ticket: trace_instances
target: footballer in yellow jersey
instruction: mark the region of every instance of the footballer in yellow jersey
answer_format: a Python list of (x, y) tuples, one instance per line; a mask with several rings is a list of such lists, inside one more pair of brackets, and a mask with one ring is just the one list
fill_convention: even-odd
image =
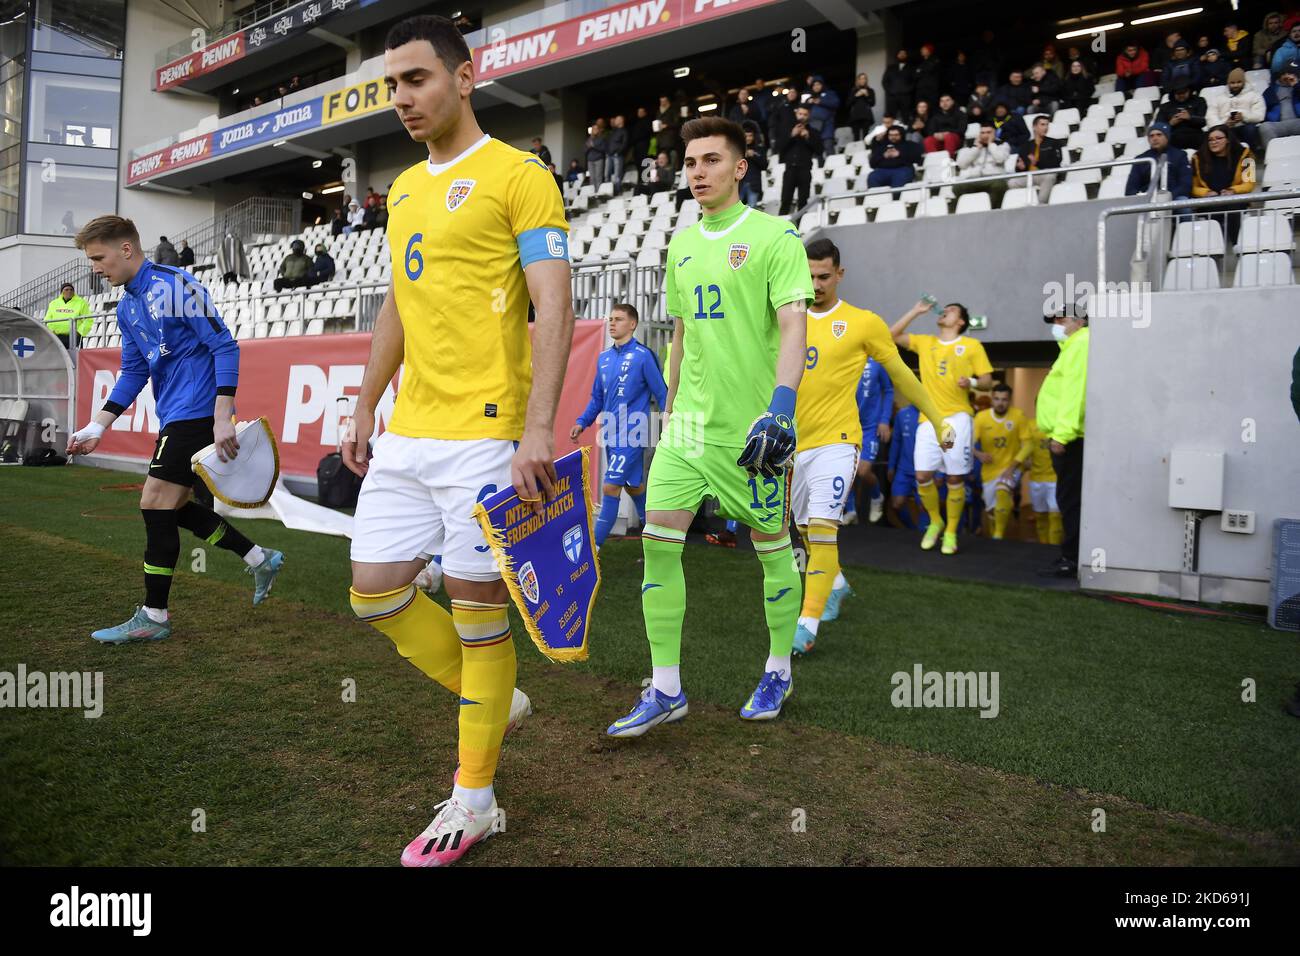
[(1037, 538), (1041, 543), (1060, 544), (1063, 536), (1062, 518), (1056, 499), (1056, 477), (1050, 447), (1051, 439), (1038, 428), (1036, 419), (1029, 419), (1028, 426), (1032, 451), (1030, 457), (1029, 485)]
[[(955, 429), (956, 439), (950, 450), (941, 448), (924, 408), (915, 443), (914, 460), (919, 495), (931, 519), (920, 546), (930, 551), (943, 533), (942, 554), (955, 554), (957, 550), (957, 531), (965, 501), (965, 477), (972, 468), (972, 409), (969, 391), (990, 388), (992, 368), (980, 342), (964, 334), (969, 324), (969, 312), (961, 303), (950, 303), (943, 308), (937, 320), (938, 335), (910, 333), (906, 330), (914, 320), (931, 309), (931, 302), (921, 300), (891, 327), (895, 343), (917, 354), (921, 380), (945, 421)], [(941, 469), (946, 473), (948, 486), (946, 526), (937, 490), (933, 482), (934, 473)]]
[[(536, 157), (493, 139), (481, 130), (470, 104), (475, 77), (470, 53), (458, 29), (447, 18), (425, 15), (398, 22), (385, 39), (385, 79), (398, 117), (413, 140), (427, 145), (428, 159), (401, 173), (390, 191), (388, 235), (393, 254), (392, 284), (378, 315), (352, 427), (342, 449), (345, 465), (364, 477), (353, 524), (351, 604), (358, 617), (391, 638), (400, 655), (459, 698), (459, 765), (452, 794), (429, 826), (407, 846), (400, 860), (406, 866), (446, 866), (493, 832), (500, 814), (492, 785), (504, 734), (531, 712), (527, 696), (515, 688), (515, 652), (507, 616), (508, 592), (472, 513), (476, 500), (508, 486), (541, 509), (544, 495), (553, 493), (554, 419), (573, 331), (566, 221), (554, 179)], [(441, 554), (450, 615), (412, 583), (434, 553)], [(377, 402), (401, 365), (402, 373), (392, 420), (369, 452)], [(527, 316), (530, 299), (537, 311), (531, 344)]]
[(992, 389), (992, 407), (981, 411), (974, 416), (973, 435), (980, 448), (973, 453), (981, 463), (981, 475), (984, 503), (993, 520), (993, 540), (1000, 540), (1004, 537), (1022, 475), (1022, 468), (1032, 451), (1027, 422), (1022, 411), (1011, 406), (1012, 389), (1004, 383), (999, 383)]
[(862, 439), (862, 425), (856, 395), (866, 361), (873, 358), (882, 365), (897, 389), (934, 417), (939, 414), (937, 407), (902, 359), (882, 317), (838, 299), (837, 288), (844, 275), (838, 248), (828, 239), (818, 239), (806, 245), (815, 298), (807, 317), (807, 355), (797, 401), (798, 448), (793, 473), (792, 514), (809, 551), (804, 594), (794, 645), (795, 653), (806, 653), (814, 646), (820, 622), (837, 618), (842, 600), (852, 592), (839, 566), (837, 538), (844, 507), (855, 476)]

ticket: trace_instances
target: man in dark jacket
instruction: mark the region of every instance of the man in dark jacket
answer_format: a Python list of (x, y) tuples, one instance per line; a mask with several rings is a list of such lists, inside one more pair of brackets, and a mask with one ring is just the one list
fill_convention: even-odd
[(291, 252), (282, 261), (277, 277), (274, 281), (274, 288), (277, 293), (287, 288), (294, 288), (310, 285), (309, 273), (312, 267), (312, 260), (305, 255), (305, 243), (299, 239), (294, 239), (291, 244)]
[(920, 58), (916, 65), (915, 101), (924, 100), (934, 107), (945, 84), (945, 78), (943, 66), (936, 56), (934, 46), (925, 42), (920, 48)]
[(915, 173), (914, 167), (922, 158), (920, 147), (915, 143), (905, 139), (903, 127), (895, 126), (887, 130), (884, 140), (876, 142), (873, 146), (871, 160), (872, 171), (868, 178), (868, 188), (887, 187), (900, 188), (913, 180)]
[(929, 133), (924, 142), (926, 152), (933, 152), (944, 149), (954, 158), (964, 138), (967, 121), (966, 113), (956, 106), (952, 96), (946, 93), (940, 96), (938, 110), (933, 113), (929, 126)]
[(1188, 87), (1198, 89), (1201, 85), (1201, 74), (1199, 61), (1191, 56), (1191, 46), (1187, 41), (1179, 39), (1175, 42), (1170, 58), (1164, 65), (1161, 78), (1161, 88), (1171, 94), (1180, 81), (1186, 80)]
[(552, 161), (552, 156), (549, 148), (545, 146), (541, 137), (534, 137), (530, 151), (540, 159), (545, 164), (550, 164)]
[(788, 139), (796, 121), (795, 116), (795, 110), (800, 104), (798, 91), (793, 87), (789, 87), (784, 99), (771, 111), (768, 121), (768, 141), (776, 150)]
[(1040, 62), (1032, 67), (1028, 84), (1031, 92), (1029, 111), (1046, 113), (1050, 114), (1055, 112), (1064, 93), (1062, 79), (1053, 71), (1047, 69)]
[(767, 161), (758, 138), (758, 124), (753, 121), (747, 121), (743, 126), (745, 133), (747, 170), (740, 183), (739, 189), (741, 202), (750, 206), (759, 206), (762, 200), (763, 182), (762, 174), (767, 169)]
[(1029, 130), (1021, 116), (1009, 111), (1008, 104), (1000, 101), (995, 104), (993, 111), (992, 122), (996, 131), (996, 138), (998, 142), (1007, 144), (1014, 150), (1030, 138)]
[(613, 119), (606, 143), (608, 155), (607, 165), (609, 178), (614, 182), (614, 195), (621, 195), (625, 156), (629, 144), (628, 132), (625, 126), (625, 118), (621, 115), (617, 115)]
[[(1050, 122), (1048, 117), (1040, 115), (1034, 118), (1032, 137), (1017, 148), (1016, 171), (1035, 171), (1061, 168), (1065, 141), (1046, 136)], [(1038, 191), (1039, 203), (1046, 204), (1056, 177), (1051, 175), (1033, 177), (1033, 185)]]
[(811, 86), (810, 97), (806, 102), (810, 109), (810, 123), (813, 130), (819, 134), (823, 142), (823, 156), (832, 154), (834, 150), (834, 135), (836, 117), (840, 104), (839, 95), (827, 87), (821, 76), (815, 76)]
[(331, 281), (336, 273), (336, 265), (323, 243), (318, 243), (314, 249), (315, 257), (310, 268), (308, 285), (314, 285), (319, 283)]
[(737, 101), (729, 111), (728, 118), (732, 121), (742, 126), (747, 121), (757, 122), (761, 131), (766, 122), (766, 116), (761, 101), (757, 99), (749, 88), (742, 87), (737, 94)]
[(811, 129), (809, 108), (801, 104), (794, 111), (795, 123), (785, 141), (774, 144), (785, 167), (779, 216), (787, 216), (791, 211), (791, 203), (797, 192), (797, 208), (802, 208), (808, 201), (811, 189), (811, 171), (813, 163), (822, 156), (823, 140)]
[(1160, 106), (1155, 117), (1156, 121), (1166, 123), (1171, 128), (1170, 141), (1172, 146), (1179, 149), (1197, 148), (1200, 144), (1206, 123), (1207, 104), (1202, 97), (1193, 94), (1190, 81), (1185, 78), (1176, 79), (1169, 100)]
[(631, 162), (640, 175), (644, 159), (648, 158), (650, 142), (654, 135), (652, 124), (652, 120), (646, 107), (638, 106), (636, 112), (636, 116), (630, 127), (629, 136), (629, 142), (631, 150)]
[[(1185, 199), (1190, 197), (1192, 182), (1192, 169), (1185, 153), (1180, 149), (1170, 148), (1170, 128), (1167, 123), (1156, 121), (1149, 127), (1147, 139), (1151, 148), (1139, 154), (1138, 158), (1150, 158), (1156, 160), (1157, 182), (1170, 192), (1173, 199)], [(1139, 163), (1132, 167), (1127, 181), (1125, 195), (1147, 194), (1151, 184), (1151, 169), (1148, 163)]]
[(1033, 98), (1033, 94), (1028, 84), (1024, 83), (1024, 76), (1022, 70), (1012, 70), (1007, 83), (998, 88), (994, 95), (994, 101), (995, 105), (1000, 102), (1006, 104), (1010, 112), (1023, 115), (1028, 109)]
[(190, 269), (195, 263), (195, 253), (186, 240), (181, 240), (180, 249), (178, 254), (179, 260), (179, 265), (183, 268)]
[(859, 73), (856, 78), (855, 85), (849, 96), (849, 119), (855, 141), (862, 141), (874, 122), (874, 108), (876, 101), (875, 91), (870, 87), (866, 73)]
[(160, 241), (155, 251), (154, 260), (155, 264), (170, 266), (179, 266), (179, 256), (173, 244), (168, 240), (166, 236), (161, 236)]
[(910, 118), (915, 100), (916, 80), (916, 69), (909, 61), (907, 49), (899, 49), (896, 54), (895, 62), (885, 70), (881, 81), (885, 94), (885, 111), (897, 119), (902, 120)]

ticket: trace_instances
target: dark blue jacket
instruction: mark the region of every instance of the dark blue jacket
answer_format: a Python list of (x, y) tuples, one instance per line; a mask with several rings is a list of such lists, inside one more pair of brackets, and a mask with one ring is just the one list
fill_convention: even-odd
[(1275, 80), (1265, 90), (1264, 97), (1266, 111), (1265, 122), (1276, 122), (1289, 119), (1300, 118), (1300, 83), (1293, 87), (1291, 100), (1292, 110), (1292, 116), (1281, 116), (1281, 104), (1278, 94), (1279, 83)]
[(238, 383), (239, 349), (212, 302), (207, 290), (189, 273), (176, 267), (158, 265), (146, 259), (134, 278), (127, 283), (116, 311), (121, 341), (121, 374), (104, 407), (119, 414), (132, 404), (148, 380), (152, 383), (157, 413), (162, 427), (174, 421), (213, 417), (217, 394), (234, 395)]
[[(649, 446), (649, 422), (650, 400), (652, 395), (661, 411), (666, 407), (667, 389), (655, 353), (633, 338), (622, 346), (613, 346), (600, 354), (590, 402), (576, 422), (584, 430), (604, 415), (605, 421), (602, 427), (615, 430), (620, 437), (605, 443), (607, 447)], [(639, 431), (645, 437), (641, 442), (633, 441), (628, 435)], [(639, 415), (640, 427), (632, 415)]]
[[(1169, 145), (1165, 151), (1167, 159), (1167, 187), (1173, 199), (1184, 199), (1190, 197), (1192, 184), (1192, 169), (1185, 152), (1181, 149)], [(1127, 181), (1125, 195), (1131, 196), (1146, 193), (1150, 185), (1151, 167), (1145, 163), (1139, 163), (1132, 167)], [(1149, 157), (1158, 161), (1159, 155), (1154, 149), (1149, 149), (1140, 154), (1138, 158)]]
[(895, 417), (890, 444), (888, 470), (902, 475), (914, 475), (914, 450), (916, 434), (919, 426), (919, 410), (912, 404), (898, 411)]
[(882, 366), (874, 358), (869, 358), (863, 372), (857, 391), (857, 400), (864, 445), (874, 438), (879, 424), (888, 424), (892, 418), (894, 392), (891, 379)]

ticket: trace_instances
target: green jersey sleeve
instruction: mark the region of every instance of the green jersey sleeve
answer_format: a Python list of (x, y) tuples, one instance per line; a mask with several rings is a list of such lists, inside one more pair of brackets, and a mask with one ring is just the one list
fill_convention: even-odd
[(813, 298), (812, 280), (805, 248), (796, 230), (789, 228), (777, 237), (771, 247), (768, 271), (768, 297), (771, 305), (775, 310), (794, 302), (811, 302)]
[(671, 243), (667, 252), (665, 271), (666, 276), (665, 293), (665, 306), (666, 314), (670, 317), (681, 317), (683, 313), (678, 302), (677, 296), (678, 292), (675, 271), (673, 267), (674, 259), (674, 249)]

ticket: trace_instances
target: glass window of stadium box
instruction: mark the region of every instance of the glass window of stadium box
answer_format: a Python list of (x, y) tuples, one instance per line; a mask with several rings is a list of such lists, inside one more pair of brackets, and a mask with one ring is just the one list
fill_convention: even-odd
[(18, 214), (21, 165), (23, 104), (26, 75), (28, 21), (25, 0), (0, 0), (0, 239), (18, 232)]
[(115, 166), (103, 167), (77, 166), (66, 163), (51, 164), (27, 162), (24, 196), (24, 231), (30, 234), (53, 235), (74, 235), (88, 220), (116, 209), (117, 172)]

